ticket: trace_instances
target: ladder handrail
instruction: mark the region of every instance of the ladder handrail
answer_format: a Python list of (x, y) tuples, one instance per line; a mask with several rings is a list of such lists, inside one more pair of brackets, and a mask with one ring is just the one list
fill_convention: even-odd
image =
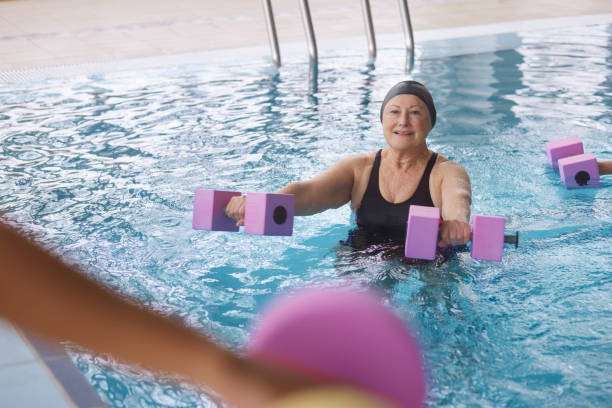
[(362, 0), (362, 8), (368, 43), (368, 53), (371, 61), (376, 58), (376, 43), (371, 11), (370, 6), (369, 0)]
[(266, 23), (268, 34), (269, 39), (271, 44), (273, 61), (276, 67), (281, 67), (281, 61), (279, 49), (278, 40), (275, 22), (272, 8), (271, 4), (271, 0), (263, 0), (264, 13), (266, 18)]
[[(400, 12), (402, 18), (405, 44), (407, 55), (407, 60), (406, 69), (410, 72), (414, 63), (415, 44), (408, 4), (408, 0), (399, 0)], [(300, 6), (302, 18), (307, 39), (311, 66), (318, 63), (318, 54), (316, 41), (308, 0), (300, 0)], [(271, 0), (263, 0), (264, 11), (272, 52), (272, 56), (274, 63), (277, 67), (281, 67), (281, 61), (274, 17), (271, 4)], [(371, 60), (376, 59), (376, 44), (370, 4), (370, 0), (361, 0), (364, 21), (368, 43), (368, 54)]]
[(406, 44), (407, 58), (409, 61), (406, 66), (406, 70), (409, 71), (411, 70), (414, 62), (414, 39), (412, 26), (409, 11), (408, 4), (407, 0), (399, 0), (400, 7), (402, 18), (404, 33), (405, 42)]
[(300, 7), (305, 30), (308, 44), (308, 48), (310, 57), (310, 62), (316, 64), (318, 61), (318, 55), (316, 41), (314, 33), (308, 0), (300, 0)]

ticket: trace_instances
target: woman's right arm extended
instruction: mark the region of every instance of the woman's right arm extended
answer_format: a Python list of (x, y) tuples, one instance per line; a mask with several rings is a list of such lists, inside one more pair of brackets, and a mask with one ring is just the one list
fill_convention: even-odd
[[(309, 180), (290, 183), (276, 193), (291, 194), (295, 195), (295, 215), (300, 216), (316, 214), (325, 210), (342, 206), (350, 201), (357, 167), (365, 156), (353, 156), (336, 162), (328, 169)], [(236, 225), (243, 225), (245, 210), (245, 196), (232, 197), (226, 208), (226, 215), (238, 221)]]

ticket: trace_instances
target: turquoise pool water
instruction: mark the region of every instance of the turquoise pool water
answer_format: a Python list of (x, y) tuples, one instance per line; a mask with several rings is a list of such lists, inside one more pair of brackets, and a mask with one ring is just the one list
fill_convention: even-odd
[[(508, 230), (521, 232), (520, 248), (507, 247), (502, 263), (473, 260), (465, 251), (444, 264), (410, 267), (396, 260), (347, 255), (337, 241), (345, 239), (351, 223), (349, 206), (296, 220), (293, 237), (265, 237), (191, 230), (192, 192), (200, 187), (259, 192), (274, 191), (288, 182), (313, 176), (340, 158), (384, 146), (378, 115), (380, 102), (389, 86), (408, 77), (403, 71), (403, 50), (381, 49), (375, 66), (366, 66), (362, 50), (321, 55), (317, 91), (312, 93), (303, 57), (285, 58), (285, 66), (277, 72), (264, 60), (229, 62), (2, 85), (0, 98), (0, 210), (12, 221), (22, 225), (61, 256), (82, 266), (88, 274), (156, 310), (176, 315), (237, 351), (248, 341), (248, 329), (264, 303), (277, 293), (304, 285), (350, 284), (380, 287), (420, 338), (430, 377), (429, 405), (439, 407), (472, 406), (609, 406), (612, 402), (609, 376), (612, 371), (612, 249), (612, 179), (607, 176), (601, 189), (566, 190), (546, 163), (544, 142), (568, 136), (581, 136), (586, 150), (603, 159), (612, 159), (612, 26), (590, 26), (421, 44), (412, 78), (428, 85), (438, 105), (438, 123), (428, 138), (431, 148), (464, 165), (472, 179), (474, 213), (506, 216)], [(213, 400), (189, 388), (171, 386), (123, 365), (73, 349), (74, 361), (110, 407), (215, 407)]]

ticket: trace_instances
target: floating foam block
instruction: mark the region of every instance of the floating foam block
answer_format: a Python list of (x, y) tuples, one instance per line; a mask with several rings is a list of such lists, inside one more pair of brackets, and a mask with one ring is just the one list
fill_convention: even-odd
[(593, 154), (587, 153), (563, 158), (558, 161), (561, 180), (567, 188), (583, 188), (602, 187), (596, 158)]
[(418, 345), (404, 323), (382, 304), (382, 300), (376, 293), (347, 291), (336, 288), (302, 290), (292, 297), (277, 298), (264, 312), (257, 327), (253, 331), (248, 351), (251, 357), (265, 360), (335, 384), (349, 385), (377, 395), (399, 407), (422, 407), (425, 396), (425, 379)]
[(571, 137), (552, 141), (545, 143), (549, 163), (554, 169), (558, 169), (558, 160), (562, 158), (582, 154), (584, 153), (582, 141), (577, 137)]
[(503, 252), (504, 239), (505, 221), (504, 217), (491, 216), (474, 215), (472, 222), (472, 237), (471, 254), (472, 258), (496, 261), (501, 261)]
[(193, 218), (192, 225), (193, 229), (203, 230), (226, 231), (235, 232), (240, 230), (236, 225), (236, 221), (226, 216), (224, 210), (232, 196), (240, 196), (241, 192), (201, 189), (195, 191), (194, 198)]
[(440, 210), (436, 207), (431, 207), (412, 205), (409, 208), (409, 212), (405, 245), (405, 256), (409, 258), (433, 260), (435, 256), (437, 244), (440, 218)]
[(246, 196), (245, 221), (245, 233), (254, 234), (265, 235), (292, 236), (295, 201), (294, 195), (289, 194), (249, 193)]

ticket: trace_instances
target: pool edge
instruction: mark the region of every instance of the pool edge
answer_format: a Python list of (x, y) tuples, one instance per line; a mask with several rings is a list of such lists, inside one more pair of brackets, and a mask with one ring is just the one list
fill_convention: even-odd
[[(269, 62), (272, 69), (269, 46), (252, 46), (247, 47), (133, 58), (108, 61), (96, 61), (77, 64), (37, 67), (23, 69), (0, 71), (0, 84), (20, 83), (62, 78), (78, 75), (87, 75), (143, 69), (150, 69), (189, 64), (218, 63), (235, 61), (238, 54), (240, 59), (251, 58)], [(417, 46), (430, 41), (434, 41), (476, 37), (578, 26), (612, 24), (612, 13), (527, 20), (415, 31), (414, 35)], [(364, 62), (366, 58), (365, 39), (360, 36), (329, 39), (319, 42), (319, 51), (323, 52), (335, 49), (357, 50), (355, 44), (364, 43)], [(388, 47), (403, 47), (405, 42), (403, 33), (386, 33), (377, 35), (377, 42)], [(300, 55), (307, 57), (303, 41), (281, 44), (281, 54), (286, 57)]]
[(87, 380), (76, 366), (66, 351), (61, 345), (48, 342), (39, 338), (32, 334), (15, 327), (16, 330), (21, 337), (25, 345), (29, 347), (39, 364), (45, 368), (50, 378), (55, 384), (57, 388), (74, 407), (83, 408), (104, 408), (108, 406), (103, 402), (95, 389)]

